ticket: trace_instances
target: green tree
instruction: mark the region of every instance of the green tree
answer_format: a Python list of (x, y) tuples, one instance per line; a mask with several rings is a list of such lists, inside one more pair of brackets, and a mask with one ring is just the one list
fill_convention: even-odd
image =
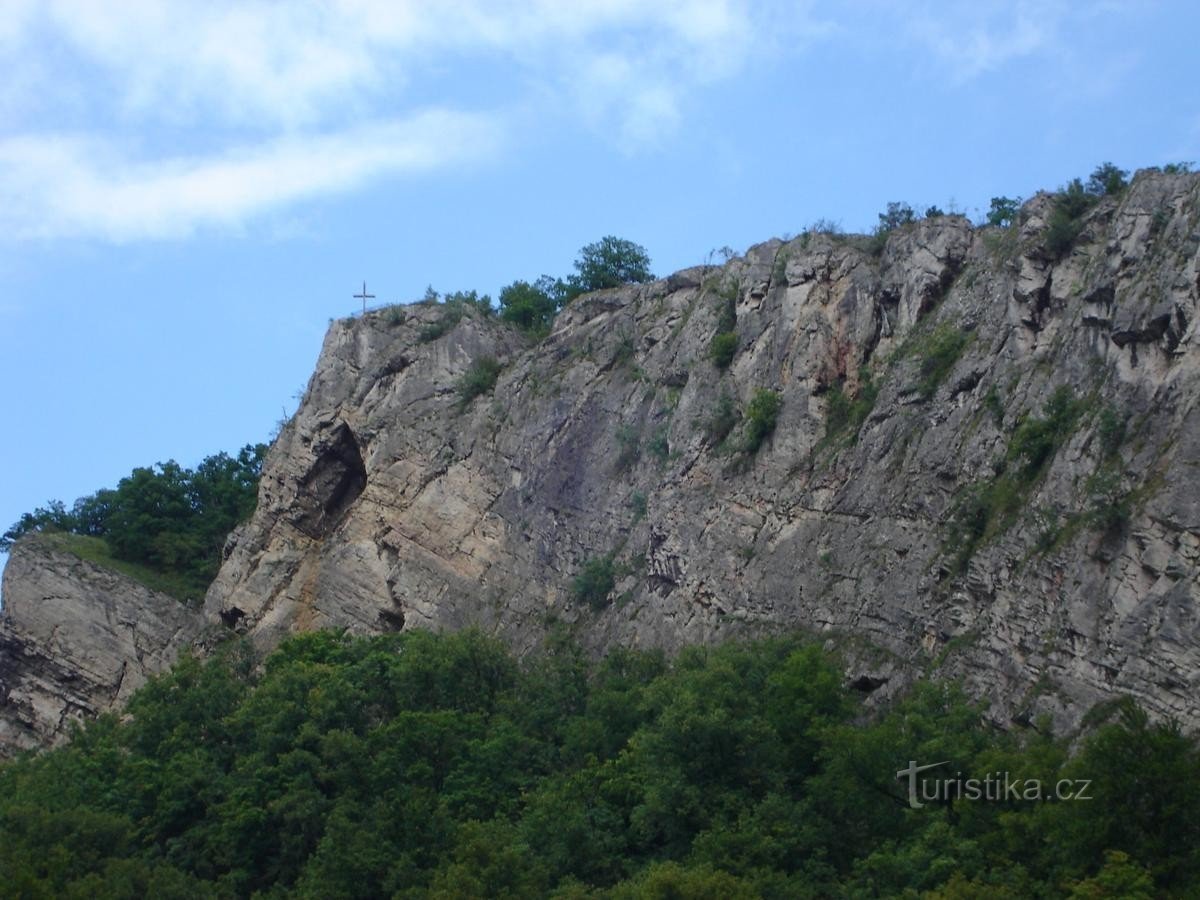
[(543, 276), (534, 283), (518, 280), (503, 288), (499, 295), (500, 318), (515, 325), (523, 330), (537, 334), (548, 332), (561, 303), (566, 288), (562, 282)]
[(645, 249), (636, 243), (612, 236), (606, 236), (599, 241), (583, 247), (574, 263), (575, 273), (567, 278), (567, 301), (587, 292), (634, 283), (643, 283), (652, 281), (654, 277), (650, 270), (651, 261)]
[(1121, 169), (1109, 161), (1099, 165), (1090, 175), (1086, 187), (1088, 193), (1098, 196), (1114, 195), (1120, 193), (1127, 185), (1128, 171)]
[(1020, 198), (992, 197), (990, 207), (987, 217), (987, 223), (992, 226), (1007, 227), (1015, 221), (1020, 207)]

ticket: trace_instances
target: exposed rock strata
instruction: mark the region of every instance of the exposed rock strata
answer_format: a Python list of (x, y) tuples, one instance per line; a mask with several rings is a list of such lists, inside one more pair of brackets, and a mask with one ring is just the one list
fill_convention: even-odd
[[(762, 244), (721, 268), (696, 267), (658, 282), (591, 294), (566, 309), (548, 339), (534, 346), (495, 321), (472, 315), (433, 343), (417, 337), (442, 311), (415, 306), (400, 325), (383, 313), (333, 324), (303, 403), (269, 454), (256, 518), (238, 534), (206, 605), (268, 647), (293, 630), (334, 624), (360, 630), (481, 624), (528, 650), (551, 622), (566, 623), (593, 650), (616, 644), (677, 646), (729, 634), (797, 626), (827, 635), (852, 652), (851, 682), (885, 695), (916, 672), (939, 671), (989, 700), (998, 721), (1027, 720), (1047, 712), (1061, 724), (1075, 723), (1094, 702), (1130, 692), (1157, 713), (1200, 724), (1196, 573), (1200, 552), (1197, 314), (1200, 179), (1143, 173), (1119, 202), (1107, 198), (1088, 214), (1074, 250), (1057, 260), (1040, 244), (1052, 198), (1034, 197), (1012, 232), (981, 231), (956, 216), (928, 220), (894, 233), (878, 259), (859, 241), (817, 234)], [(1021, 417), (1038, 414), (1058, 386), (1070, 385), (1086, 410), (1029, 496), (1019, 522), (984, 542), (961, 575), (951, 566), (946, 523), (969, 486), (990, 480)], [(706, 444), (704, 425), (727, 391), (741, 410), (759, 386), (779, 391), (784, 403), (774, 435), (752, 461), (741, 461)], [(1090, 478), (1102, 464), (1097, 415), (1108, 405), (1128, 419), (1131, 436), (1118, 451), (1119, 486), (1135, 493), (1129, 522), (1114, 535), (1086, 525)], [(852, 397), (870, 377), (880, 393), (856, 443), (830, 447), (824, 439), (832, 387)], [(968, 332), (970, 342), (931, 398), (922, 395), (919, 340), (940, 324)], [(615, 552), (622, 572), (607, 608), (598, 613), (575, 600), (570, 582), (589, 558)], [(705, 358), (724, 290), (735, 289), (739, 353), (724, 375)], [(362, 461), (362, 491), (345, 505), (321, 471), (332, 447), (352, 445)], [(494, 393), (458, 411), (455, 381), (484, 354), (506, 364)], [(1053, 519), (1070, 526), (1057, 547), (1038, 549), (1039, 535)], [(309, 511), (333, 503), (320, 534), (305, 525)]]
[(121, 707), (146, 679), (172, 665), (180, 651), (199, 636), (205, 627), (199, 611), (188, 608), (175, 599), (149, 589), (127, 577), (81, 559), (57, 548), (52, 540), (32, 538), (15, 544), (4, 572), (4, 612), (0, 619), (0, 757), (35, 747), (59, 743), (69, 735), (72, 722)]
[[(266, 458), (257, 513), (228, 541), (225, 563), (207, 597), (206, 614), (269, 648), (290, 632), (332, 625), (359, 631), (480, 626), (529, 651), (553, 622), (567, 626), (594, 652), (617, 644), (666, 647), (791, 627), (810, 629), (848, 652), (848, 684), (880, 698), (921, 672), (960, 680), (1004, 724), (1050, 716), (1059, 727), (1074, 724), (1099, 700), (1130, 693), (1156, 714), (1200, 725), (1200, 487), (1200, 352), (1200, 177), (1142, 173), (1120, 199), (1104, 199), (1087, 214), (1072, 252), (1056, 259), (1041, 242), (1053, 200), (1035, 196), (1011, 230), (977, 229), (954, 215), (923, 221), (894, 232), (878, 257), (862, 239), (816, 234), (762, 244), (722, 267), (695, 267), (660, 281), (586, 295), (560, 314), (551, 336), (536, 344), (496, 320), (471, 313), (434, 341), (420, 340), (444, 310), (422, 305), (333, 323), (303, 401)], [(1010, 525), (992, 528), (962, 569), (955, 565), (953, 515), (973, 487), (995, 481), (1017, 426), (1066, 385), (1082, 410)], [(779, 391), (783, 402), (774, 434), (752, 458), (712, 445), (707, 426), (726, 394), (742, 412), (758, 387)], [(571, 581), (589, 559), (614, 553), (620, 573), (608, 604), (598, 611), (575, 598)], [(706, 356), (726, 296), (736, 303), (738, 351), (730, 370), (721, 373)], [(923, 354), (938, 327), (968, 335), (961, 353), (931, 389)], [(455, 382), (485, 355), (504, 363), (495, 391), (461, 407)], [(831, 404), (879, 390), (856, 439), (827, 433)], [(1129, 517), (1106, 530), (1096, 526), (1097, 472), (1127, 505)], [(1126, 422), (1128, 437), (1112, 451), (1101, 437), (1104, 410)]]

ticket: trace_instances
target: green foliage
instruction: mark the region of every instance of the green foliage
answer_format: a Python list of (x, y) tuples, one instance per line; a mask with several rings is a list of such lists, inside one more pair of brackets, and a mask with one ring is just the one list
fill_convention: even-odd
[[(954, 569), (963, 572), (979, 546), (995, 535), (1007, 530), (1026, 506), (1029, 494), (1062, 445), (1071, 437), (1085, 409), (1085, 402), (1077, 399), (1071, 387), (1060, 385), (1045, 404), (1042, 416), (1027, 415), (1016, 428), (1009, 443), (1002, 469), (992, 480), (972, 485), (960, 495), (949, 518), (947, 547), (954, 552)], [(1042, 543), (1053, 543), (1054, 537), (1047, 537)]]
[(1119, 168), (1111, 162), (1106, 162), (1099, 165), (1090, 175), (1086, 187), (1088, 192), (1097, 196), (1115, 195), (1124, 190), (1128, 183), (1127, 181), (1128, 171)]
[(21, 536), (37, 532), (63, 532), (100, 540), (91, 542), (74, 541), (63, 544), (64, 548), (83, 553), (98, 563), (111, 558), (135, 565), (124, 571), (134, 576), (156, 573), (155, 589), (170, 586), (170, 593), (184, 600), (200, 599), (219, 568), (221, 550), (229, 532), (255, 510), (259, 475), (267, 447), (261, 444), (244, 446), (235, 457), (222, 452), (206, 458), (192, 471), (172, 461), (135, 469), (113, 489), (103, 489), (77, 500), (69, 512), (59, 500), (22, 516), (0, 539), (0, 549), (7, 549)]
[(618, 427), (615, 435), (618, 447), (618, 453), (614, 464), (617, 472), (624, 472), (635, 466), (641, 456), (640, 439), (640, 432), (633, 425), (623, 424)]
[(1043, 417), (1027, 416), (1017, 427), (1007, 450), (1007, 461), (1019, 464), (1019, 476), (1026, 483), (1030, 483), (1039, 476), (1065, 441), (1071, 436), (1084, 409), (1084, 403), (1077, 399), (1072, 389), (1067, 386), (1059, 386), (1045, 404)]
[(932, 205), (926, 209), (924, 213), (924, 218), (929, 219), (943, 217), (945, 213), (942, 209), (935, 205)]
[(739, 416), (732, 397), (727, 390), (722, 390), (718, 398), (716, 405), (711, 414), (703, 421), (703, 430), (705, 439), (709, 446), (715, 447), (721, 445), (739, 422)]
[(716, 367), (722, 370), (726, 369), (732, 362), (736, 354), (738, 343), (738, 337), (735, 331), (716, 333), (711, 340), (709, 348), (709, 355)]
[(1170, 163), (1163, 166), (1163, 172), (1167, 174), (1177, 175), (1182, 174), (1190, 174), (1193, 170), (1194, 163), (1187, 161), (1182, 162)]
[[(326, 631), (292, 638), (259, 666), (231, 651), (202, 662), (188, 656), (134, 695), (125, 718), (102, 717), (64, 747), (0, 765), (0, 894), (37, 897), (420, 896), (561, 897), (1182, 897), (1200, 880), (1200, 760), (1195, 741), (1170, 725), (1154, 725), (1129, 702), (1082, 737), (996, 731), (953, 686), (922, 682), (897, 701), (869, 710), (844, 687), (843, 664), (797, 636), (685, 649), (670, 662), (660, 653), (617, 649), (596, 663), (559, 638), (519, 664), (498, 642), (475, 631), (438, 635), (418, 631), (367, 638)], [(946, 776), (1004, 772), (1053, 786), (1063, 779), (1090, 781), (1090, 802), (936, 801), (912, 810), (896, 773), (910, 761), (947, 761)]]
[(1061, 257), (1072, 247), (1083, 227), (1082, 216), (1095, 205), (1096, 197), (1085, 188), (1080, 179), (1076, 178), (1056, 195), (1043, 239), (1047, 251), (1055, 257)]
[(564, 301), (569, 301), (584, 293), (634, 283), (652, 282), (653, 276), (650, 270), (650, 258), (644, 248), (630, 241), (607, 235), (599, 241), (583, 247), (574, 263), (575, 273), (566, 279)]
[(554, 318), (563, 301), (566, 287), (563, 282), (544, 275), (532, 284), (521, 280), (515, 281), (502, 289), (499, 296), (500, 318), (532, 334), (541, 335), (548, 333)]
[(905, 350), (905, 355), (915, 356), (919, 360), (918, 371), (920, 376), (916, 388), (918, 395), (924, 400), (930, 400), (963, 353), (970, 340), (970, 334), (943, 323), (932, 331), (917, 338)]
[(664, 462), (668, 459), (670, 454), (669, 435), (669, 428), (666, 424), (655, 429), (647, 443), (647, 449), (660, 463)]
[(986, 221), (990, 225), (998, 227), (1007, 227), (1015, 221), (1020, 207), (1020, 198), (1011, 198), (1002, 196), (992, 198)]
[(441, 313), (436, 320), (423, 326), (418, 333), (418, 341), (428, 342), (438, 339), (453, 329), (467, 315), (491, 316), (494, 312), (490, 295), (479, 295), (475, 290), (450, 292), (443, 297), (430, 286), (423, 299), (418, 305), (429, 306), (441, 306)]
[(860, 374), (859, 388), (856, 396), (850, 396), (845, 390), (844, 382), (837, 383), (829, 388), (827, 395), (825, 442), (830, 443), (848, 438), (850, 443), (855, 443), (862, 426), (873, 409), (878, 393), (878, 388), (874, 383), (869, 372), (864, 369)]
[(1127, 436), (1128, 424), (1127, 418), (1112, 406), (1105, 406), (1097, 418), (1096, 433), (1102, 458), (1109, 459), (1115, 456), (1119, 451)]
[(460, 408), (465, 408), (474, 398), (487, 393), (491, 393), (503, 368), (502, 364), (492, 356), (484, 356), (474, 361), (471, 366), (457, 382), (456, 387), (459, 397)]
[(576, 599), (588, 605), (595, 610), (601, 609), (608, 603), (608, 599), (615, 586), (616, 570), (613, 554), (588, 559), (572, 583), (572, 589)]
[(902, 202), (888, 202), (886, 212), (879, 214), (879, 223), (876, 230), (883, 231), (890, 231), (896, 228), (913, 223), (916, 219), (913, 208), (909, 204)]
[(867, 251), (875, 256), (881, 255), (891, 233), (897, 229), (910, 224), (916, 221), (916, 216), (912, 207), (907, 202), (888, 202), (885, 212), (878, 214), (879, 222), (867, 244)]
[(757, 453), (762, 444), (775, 430), (778, 414), (782, 404), (782, 399), (779, 394), (768, 389), (758, 388), (746, 408), (746, 429), (744, 451), (752, 455)]

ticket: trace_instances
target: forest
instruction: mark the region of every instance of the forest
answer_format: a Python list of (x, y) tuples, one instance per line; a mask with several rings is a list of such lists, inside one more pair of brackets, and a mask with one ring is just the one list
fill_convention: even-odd
[[(236, 640), (205, 661), (189, 657), (139, 690), (123, 716), (107, 715), (81, 728), (68, 745), (0, 766), (0, 895), (15, 897), (695, 897), (1138, 898), (1188, 895), (1200, 881), (1200, 758), (1195, 741), (1170, 723), (1154, 723), (1127, 699), (1095, 708), (1079, 733), (1052, 735), (1045, 721), (1002, 731), (950, 683), (925, 681), (876, 709), (845, 682), (839, 658), (800, 635), (686, 648), (672, 659), (659, 652), (619, 649), (593, 662), (565, 635), (555, 632), (540, 651), (518, 661), (497, 639), (468, 630), (444, 635), (417, 631), (364, 638), (327, 630), (291, 638), (262, 661)], [(1000, 773), (1048, 788), (1045, 795), (972, 797), (970, 791), (925, 783), (935, 776), (961, 786)], [(921, 774), (917, 805), (901, 772), (914, 763), (937, 766)], [(1083, 789), (1078, 797), (1058, 798), (1052, 787), (1065, 781)]]

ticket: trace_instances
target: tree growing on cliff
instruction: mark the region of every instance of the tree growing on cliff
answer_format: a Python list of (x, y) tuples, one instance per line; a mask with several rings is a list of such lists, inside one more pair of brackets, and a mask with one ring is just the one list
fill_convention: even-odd
[(636, 243), (612, 236), (607, 236), (594, 243), (584, 246), (574, 264), (576, 273), (566, 279), (567, 302), (582, 293), (634, 283), (650, 282), (654, 277), (650, 269), (650, 259), (645, 249)]

